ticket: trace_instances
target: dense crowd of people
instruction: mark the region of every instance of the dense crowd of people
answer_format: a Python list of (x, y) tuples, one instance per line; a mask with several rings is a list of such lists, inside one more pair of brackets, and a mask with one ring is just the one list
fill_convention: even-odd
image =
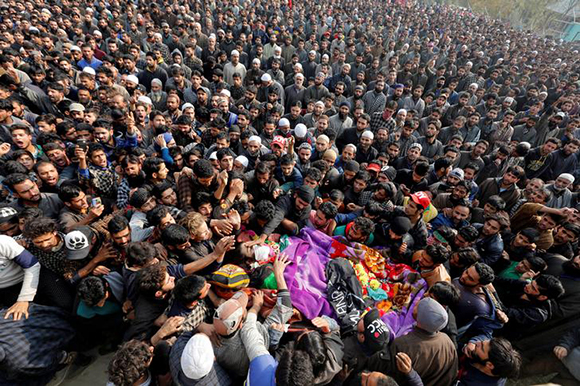
[(0, 292), (0, 384), (42, 385), (72, 369), (89, 365), (96, 354), (114, 353), (106, 376), (110, 385), (432, 385), (503, 385), (511, 378), (557, 373), (554, 383), (572, 385), (580, 383), (580, 208), (578, 196), (580, 133), (580, 56), (570, 43), (512, 28), (508, 24), (453, 7), (392, 0), (295, 1), (227, 0), (152, 2), (115, 0), (94, 2), (6, 0), (0, 7)]

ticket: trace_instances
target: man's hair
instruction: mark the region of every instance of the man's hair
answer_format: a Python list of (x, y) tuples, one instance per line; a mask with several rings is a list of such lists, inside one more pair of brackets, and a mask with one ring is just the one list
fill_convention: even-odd
[(150, 199), (151, 199), (152, 195), (149, 189), (145, 188), (138, 188), (132, 195), (129, 201), (129, 204), (135, 208), (139, 209), (140, 208)]
[(489, 284), (493, 282), (495, 278), (495, 275), (493, 269), (488, 265), (482, 262), (477, 262), (472, 266), (474, 266), (477, 272), (480, 277), (479, 282), (480, 285), (485, 285)]
[(425, 250), (426, 252), (431, 258), (434, 264), (435, 265), (439, 265), (444, 263), (448, 261), (449, 256), (449, 252), (447, 248), (440, 244), (433, 244), (427, 246)]
[(3, 182), (3, 184), (7, 186), (13, 191), (14, 191), (14, 186), (22, 183), (27, 180), (31, 180), (29, 176), (25, 174), (21, 173), (13, 173), (8, 176)]
[(438, 158), (434, 163), (434, 170), (437, 171), (441, 169), (446, 169), (452, 165), (452, 161), (448, 158), (444, 157), (442, 158)]
[[(198, 235), (200, 227), (204, 224), (206, 220), (204, 216), (197, 212), (189, 212), (184, 218), (180, 220), (179, 224), (190, 234), (195, 236)], [(184, 240), (180, 243), (175, 244), (181, 244), (185, 242)]]
[(165, 281), (166, 275), (166, 266), (159, 264), (154, 265), (150, 266), (143, 269), (138, 272), (136, 281), (140, 292), (144, 295), (150, 297), (154, 298), (156, 292), (161, 290)]
[(354, 221), (354, 226), (355, 224), (360, 232), (368, 237), (370, 234), (374, 232), (375, 228), (375, 223), (370, 219), (366, 217), (357, 217)]
[(415, 165), (413, 170), (416, 174), (422, 177), (426, 176), (428, 174), (429, 170), (429, 166), (428, 162), (419, 160)]
[(537, 284), (540, 289), (540, 294), (547, 296), (548, 299), (557, 299), (565, 293), (565, 290), (560, 280), (554, 276), (545, 274), (540, 274), (535, 280)]
[(42, 217), (31, 221), (26, 222), (24, 226), (23, 233), (26, 238), (30, 240), (34, 239), (42, 235), (55, 232), (57, 231), (57, 225), (56, 221), (50, 218), (46, 217)]
[(520, 354), (514, 349), (509, 341), (503, 338), (494, 338), (490, 340), (489, 360), (494, 366), (492, 372), (496, 377), (505, 378), (516, 378), (519, 374), (520, 368), (522, 364), (522, 359)]
[(496, 214), (490, 214), (485, 217), (485, 222), (492, 220), (497, 221), (500, 226), (500, 232), (510, 226), (510, 219), (502, 215)]
[(327, 219), (334, 219), (338, 213), (338, 210), (335, 205), (330, 202), (323, 202), (318, 208), (324, 215)]
[(153, 355), (149, 348), (149, 345), (142, 341), (136, 340), (132, 340), (125, 343), (117, 350), (108, 367), (108, 373), (109, 381), (115, 385), (133, 385), (142, 377), (146, 374), (148, 367)]
[(446, 281), (439, 281), (429, 288), (429, 292), (441, 305), (449, 307), (454, 305), (458, 303), (461, 296), (459, 290), (452, 284)]
[[(163, 230), (161, 235), (162, 239), (166, 245), (171, 246), (180, 245), (186, 243), (190, 237), (190, 233), (187, 228), (182, 225), (175, 224), (171, 224)], [(181, 224), (184, 224), (184, 220), (191, 221), (186, 218), (182, 219)]]
[(303, 175), (304, 179), (307, 177), (319, 183), (322, 179), (322, 171), (319, 169), (315, 167), (309, 167)]
[(289, 154), (285, 154), (280, 157), (280, 165), (284, 165), (285, 166), (289, 165), (293, 165), (295, 161), (293, 156)]
[(264, 221), (271, 221), (274, 217), (276, 212), (276, 208), (272, 202), (268, 200), (263, 200), (258, 202), (253, 211), (257, 218)]
[(58, 196), (62, 202), (69, 202), (73, 199), (77, 198), (83, 191), (79, 186), (70, 183), (66, 183), (60, 186)]
[(107, 291), (107, 286), (105, 280), (99, 277), (94, 276), (90, 276), (83, 279), (79, 284), (77, 289), (77, 293), (80, 299), (90, 307), (94, 307), (105, 298)]
[(506, 206), (506, 202), (499, 196), (497, 195), (493, 195), (488, 199), (487, 203), (494, 207), (498, 210), (504, 210)]
[(109, 233), (114, 234), (118, 233), (129, 227), (129, 220), (124, 216), (120, 215), (116, 215), (111, 219), (107, 225), (107, 230), (108, 228)]
[(162, 219), (166, 217), (166, 215), (170, 213), (170, 211), (168, 207), (163, 205), (157, 205), (156, 207), (151, 210), (147, 213), (147, 222), (149, 226), (156, 226), (160, 225)]
[(156, 249), (150, 243), (142, 242), (132, 242), (127, 246), (126, 253), (127, 257), (126, 262), (129, 267), (142, 267), (144, 266), (155, 258), (157, 253)]
[(275, 375), (276, 384), (280, 386), (311, 386), (314, 382), (314, 377), (313, 366), (309, 354), (301, 350), (293, 350), (285, 349), (282, 353)]
[(155, 157), (151, 158), (147, 158), (143, 163), (142, 169), (145, 173), (147, 178), (152, 178), (153, 173), (158, 173), (162, 164), (166, 163), (163, 159)]
[(200, 159), (195, 163), (193, 167), (193, 171), (196, 177), (199, 178), (208, 178), (213, 176), (214, 172), (213, 167), (210, 161), (205, 159)]
[(525, 174), (523, 169), (519, 166), (515, 165), (514, 166), (510, 166), (506, 171), (506, 175), (507, 173), (511, 173), (518, 178), (522, 178)]
[(203, 277), (195, 275), (183, 277), (175, 283), (174, 289), (172, 293), (175, 299), (182, 304), (187, 305), (199, 299), (200, 292), (206, 284), (206, 280)]
[(454, 253), (456, 253), (459, 260), (462, 265), (462, 266), (467, 267), (471, 266), (480, 260), (480, 256), (478, 252), (474, 248), (468, 247), (463, 247), (465, 248), (461, 248)]

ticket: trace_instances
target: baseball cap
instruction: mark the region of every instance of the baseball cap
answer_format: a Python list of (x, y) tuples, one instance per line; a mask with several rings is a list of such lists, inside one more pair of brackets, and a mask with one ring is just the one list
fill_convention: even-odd
[(397, 172), (395, 168), (391, 166), (386, 166), (381, 169), (382, 172), (386, 175), (389, 180), (389, 181), (393, 181), (396, 177)]
[(220, 335), (227, 336), (237, 331), (245, 316), (246, 307), (248, 302), (248, 296), (242, 291), (238, 291), (228, 300), (220, 305), (216, 310), (214, 314), (214, 327), (216, 332)]
[(463, 180), (464, 178), (464, 172), (463, 170), (459, 168), (454, 168), (449, 174), (449, 176), (452, 176), (458, 178), (459, 180)]
[(448, 315), (444, 307), (435, 300), (431, 298), (424, 298), (417, 304), (417, 327), (430, 333), (436, 333), (445, 327), (448, 322)]
[(18, 214), (18, 213), (15, 208), (9, 207), (4, 207), (0, 208), (0, 223), (3, 222), (11, 220), (12, 218)]
[(186, 377), (190, 379), (197, 380), (202, 378), (209, 374), (212, 371), (214, 362), (214, 356), (212, 344), (208, 336), (202, 333), (198, 333), (191, 338), (187, 343), (183, 351), (180, 359), (181, 369)]
[(271, 147), (273, 145), (277, 145), (284, 149), (286, 145), (286, 141), (284, 137), (280, 136), (275, 136), (271, 143)]
[(374, 352), (380, 351), (382, 349), (387, 346), (390, 340), (390, 332), (388, 327), (380, 317), (379, 311), (375, 308), (367, 312), (363, 317), (365, 345)]
[(425, 209), (430, 205), (430, 200), (426, 193), (424, 192), (418, 192), (411, 194), (411, 198), (416, 204), (421, 206), (424, 210)]
[(87, 226), (81, 226), (75, 230), (65, 235), (64, 242), (65, 240), (66, 258), (69, 260), (81, 260), (87, 257), (90, 251), (90, 244), (92, 240), (93, 234), (92, 230)]
[(371, 170), (377, 172), (377, 173), (381, 171), (381, 166), (376, 163), (369, 163), (367, 167), (367, 170)]

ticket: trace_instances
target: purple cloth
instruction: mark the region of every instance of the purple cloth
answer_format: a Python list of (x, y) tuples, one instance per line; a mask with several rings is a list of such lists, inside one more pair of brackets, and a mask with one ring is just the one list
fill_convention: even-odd
[[(288, 238), (288, 243), (286, 247), (281, 246), (283, 251), (293, 263), (287, 267), (284, 274), (290, 293), (293, 306), (301, 312), (308, 320), (324, 315), (337, 319), (327, 298), (327, 281), (325, 273), (326, 264), (330, 261), (330, 256), (337, 257), (364, 259), (365, 250), (354, 243), (348, 243), (342, 238), (333, 238), (319, 231), (307, 227), (302, 229), (298, 236)], [(390, 284), (410, 282), (412, 288), (408, 305), (401, 310), (386, 312), (381, 319), (390, 327), (392, 339), (406, 334), (411, 331), (415, 323), (412, 311), (427, 289), (427, 284), (423, 279), (415, 280), (408, 280), (409, 274), (413, 272), (410, 268), (404, 270), (400, 277), (385, 279)]]
[(293, 306), (303, 313), (306, 318), (311, 319), (323, 315), (334, 316), (332, 308), (326, 298), (327, 283), (325, 273), (325, 269), (329, 259), (328, 249), (332, 240), (329, 236), (309, 228), (303, 228), (298, 236), (289, 238), (289, 244), (283, 251), (293, 263), (287, 267), (284, 274), (290, 293)]

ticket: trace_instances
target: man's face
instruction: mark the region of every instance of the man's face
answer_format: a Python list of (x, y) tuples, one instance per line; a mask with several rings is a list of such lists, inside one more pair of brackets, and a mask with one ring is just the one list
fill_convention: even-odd
[(547, 231), (556, 227), (556, 222), (550, 216), (546, 215), (542, 216), (537, 226), (538, 227), (540, 231)]
[(85, 193), (81, 191), (78, 196), (70, 200), (70, 203), (65, 203), (65, 205), (70, 207), (72, 209), (79, 212), (84, 213), (88, 210), (89, 206), (89, 205), (86, 194)]
[(506, 185), (512, 185), (518, 182), (519, 180), (519, 178), (512, 173), (511, 172), (507, 172), (509, 173), (504, 174), (503, 179), (503, 183)]
[(39, 189), (36, 183), (32, 181), (27, 179), (19, 184), (14, 185), (13, 189), (18, 198), (20, 198), (26, 201), (33, 202), (37, 202), (41, 200), (41, 197)]
[(554, 185), (558, 190), (562, 190), (567, 188), (572, 184), (568, 179), (560, 177), (558, 177), (554, 183)]
[(567, 156), (574, 154), (578, 151), (579, 147), (575, 144), (571, 143), (569, 143), (564, 146), (563, 151)]
[(32, 240), (33, 245), (42, 251), (46, 252), (50, 252), (54, 248), (58, 246), (59, 242), (59, 237), (57, 237), (57, 232), (50, 232), (52, 233), (47, 233), (39, 236), (33, 239)]
[(14, 143), (17, 147), (21, 149), (25, 149), (30, 146), (33, 137), (24, 130), (17, 129), (12, 131), (12, 139)]
[(497, 221), (492, 219), (488, 219), (484, 224), (482, 231), (483, 235), (486, 236), (492, 236), (499, 233), (501, 229), (501, 224)]
[(317, 210), (313, 220), (313, 225), (318, 228), (322, 228), (327, 225), (329, 221), (323, 213), (322, 211), (318, 210)]
[(391, 145), (387, 148), (387, 152), (390, 158), (393, 159), (397, 158), (399, 154), (400, 150), (399, 147)]
[(48, 186), (53, 187), (57, 184), (59, 179), (59, 175), (56, 167), (52, 164), (47, 163), (41, 165), (38, 169), (38, 174), (43, 183)]
[(90, 157), (91, 162), (95, 165), (101, 167), (107, 167), (108, 163), (106, 155), (103, 150), (97, 150), (92, 153)]
[(407, 156), (410, 161), (413, 162), (419, 158), (420, 154), (420, 152), (418, 148), (414, 147), (410, 149), (409, 149), (407, 153)]
[(476, 266), (471, 266), (463, 272), (459, 280), (462, 285), (468, 287), (475, 287), (479, 285), (480, 276), (479, 275), (475, 267)]
[(452, 214), (452, 218), (455, 224), (459, 224), (463, 221), (466, 221), (469, 216), (469, 210), (467, 207), (458, 205), (453, 208)]
[(554, 233), (554, 241), (558, 243), (559, 244), (564, 244), (570, 242), (575, 241), (576, 237), (573, 231), (568, 230), (562, 226), (561, 226), (557, 228), (559, 229)]
[(475, 145), (473, 152), (476, 157), (482, 156), (486, 152), (487, 148), (487, 146), (483, 143), (479, 143)]
[(111, 131), (106, 128), (102, 127), (95, 127), (93, 133), (94, 137), (98, 142), (103, 143), (108, 143), (110, 140), (112, 135)]
[(367, 186), (367, 183), (363, 180), (359, 179), (355, 179), (353, 182), (353, 189), (355, 193), (359, 193), (363, 191)]
[(548, 154), (554, 151), (558, 148), (558, 145), (552, 142), (548, 142), (544, 144), (543, 148), (544, 154)]
[(367, 137), (364, 137), (364, 136), (360, 138), (360, 144), (361, 148), (365, 149), (369, 149), (372, 144), (373, 140)]
[(346, 236), (349, 241), (364, 243), (366, 241), (366, 237), (357, 226), (358, 225), (354, 224), (350, 227), (348, 234)]
[(354, 158), (354, 153), (351, 148), (352, 147), (346, 147), (343, 149), (342, 156), (343, 161), (347, 161), (355, 159)]
[(297, 196), (295, 196), (295, 206), (296, 208), (299, 212), (302, 211), (307, 208), (310, 204), (304, 200)]
[(464, 186), (456, 186), (453, 190), (451, 194), (451, 197), (456, 200), (466, 198), (469, 192), (465, 188)]

